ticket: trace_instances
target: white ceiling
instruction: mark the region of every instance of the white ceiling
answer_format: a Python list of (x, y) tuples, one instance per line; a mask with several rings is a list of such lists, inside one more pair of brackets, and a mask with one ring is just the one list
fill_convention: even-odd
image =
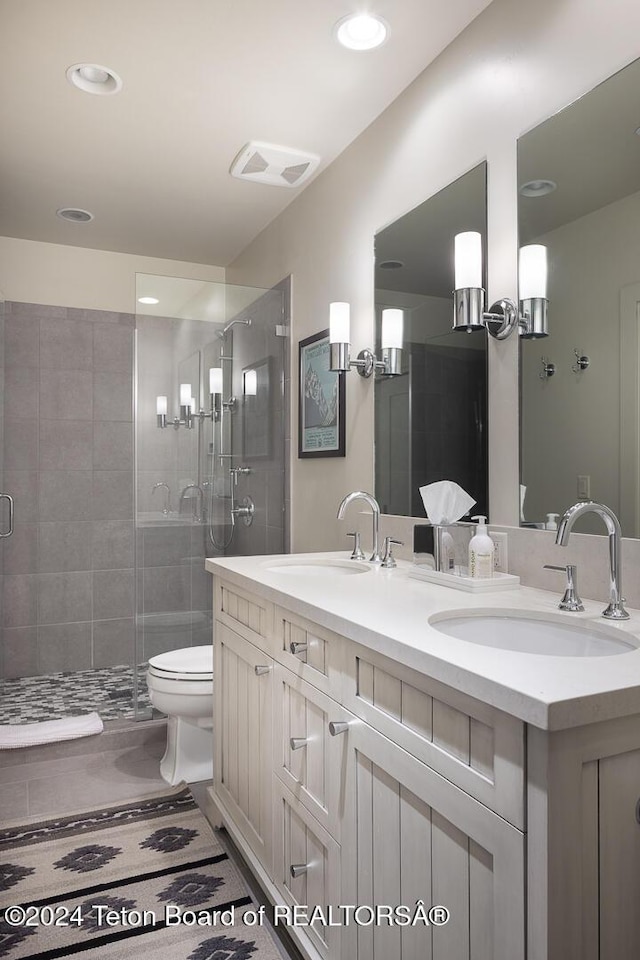
[[(390, 23), (390, 38), (377, 52), (357, 53), (340, 48), (333, 38), (332, 27), (343, 15), (363, 9), (358, 0), (49, 0), (0, 0), (0, 235), (226, 266), (303, 188), (280, 188), (234, 180), (228, 173), (231, 162), (247, 141), (256, 139), (320, 154), (319, 173), (356, 138), (489, 2), (481, 0), (372, 0), (365, 6)], [(123, 90), (115, 96), (89, 96), (67, 83), (65, 69), (78, 61), (110, 66), (123, 79)], [(87, 224), (64, 223), (54, 213), (64, 205), (93, 211), (96, 220)]]

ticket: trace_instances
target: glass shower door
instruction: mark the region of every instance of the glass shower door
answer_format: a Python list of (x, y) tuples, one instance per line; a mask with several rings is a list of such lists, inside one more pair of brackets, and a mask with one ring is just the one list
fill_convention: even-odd
[(277, 553), (285, 551), (285, 378), (286, 328), (283, 322), (286, 290), (283, 286), (270, 290), (193, 281), (138, 275), (136, 295), (156, 296), (161, 303), (136, 316), (136, 628), (139, 716), (150, 715), (144, 689), (145, 664), (153, 654), (212, 642), (212, 581), (203, 564), (208, 556)]

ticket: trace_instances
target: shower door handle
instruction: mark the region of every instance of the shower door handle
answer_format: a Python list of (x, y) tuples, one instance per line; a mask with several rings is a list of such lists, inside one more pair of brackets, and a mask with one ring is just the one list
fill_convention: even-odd
[(9, 507), (9, 526), (8, 531), (0, 533), (0, 539), (9, 537), (13, 534), (14, 528), (14, 500), (12, 496), (2, 493), (4, 494), (0, 494), (0, 500), (5, 499), (8, 501)]

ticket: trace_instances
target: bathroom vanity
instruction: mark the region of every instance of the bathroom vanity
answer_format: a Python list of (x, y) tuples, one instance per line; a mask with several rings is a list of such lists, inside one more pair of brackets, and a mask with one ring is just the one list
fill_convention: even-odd
[[(320, 906), (330, 922), (289, 926), (289, 931), (306, 957), (348, 960), (425, 958), (451, 960), (630, 960), (640, 955), (640, 829), (637, 807), (640, 783), (640, 612), (623, 624), (607, 627), (600, 620), (601, 605), (587, 600), (584, 614), (558, 614), (556, 595), (525, 587), (476, 596), (411, 579), (407, 562), (390, 571), (348, 560), (343, 553), (210, 560), (206, 567), (214, 576), (214, 778), (207, 812), (213, 824), (227, 827), (274, 904)], [(440, 630), (453, 611), (478, 617), (493, 612), (518, 620), (525, 613), (539, 624), (578, 625), (602, 635), (605, 655), (539, 655), (454, 638)], [(448, 908), (447, 924), (371, 925), (369, 912), (349, 913), (356, 906), (407, 906), (412, 916), (417, 903)]]

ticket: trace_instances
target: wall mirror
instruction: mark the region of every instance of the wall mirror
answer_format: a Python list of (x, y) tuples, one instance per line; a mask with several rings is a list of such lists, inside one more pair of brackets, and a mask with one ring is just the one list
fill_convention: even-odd
[(380, 347), (381, 311), (388, 306), (404, 310), (404, 342), (401, 376), (377, 377), (375, 387), (375, 492), (383, 513), (422, 517), (426, 515), (418, 487), (440, 480), (454, 480), (477, 501), (476, 512), (487, 512), (487, 365), (485, 333), (468, 334), (452, 330), (454, 275), (454, 236), (463, 231), (480, 231), (486, 250), (486, 163), (482, 163), (375, 235), (376, 348)]
[[(640, 70), (639, 59), (577, 101), (523, 136), (518, 143), (518, 201), (520, 245), (535, 242), (548, 246), (549, 337), (521, 343), (521, 484), (526, 488), (520, 523), (544, 525), (548, 514), (561, 513), (580, 498), (604, 502), (618, 514), (625, 537), (640, 537), (640, 405), (638, 401), (640, 374)], [(586, 517), (578, 528), (581, 532), (606, 533), (599, 519)]]

